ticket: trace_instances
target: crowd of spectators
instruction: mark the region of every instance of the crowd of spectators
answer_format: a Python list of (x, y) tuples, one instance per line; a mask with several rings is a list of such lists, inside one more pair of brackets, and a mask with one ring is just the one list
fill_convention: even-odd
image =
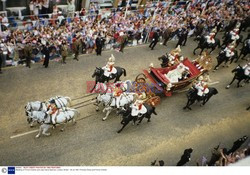
[(24, 63), (26, 58), (24, 51), (24, 47), (28, 44), (32, 46), (32, 61), (39, 61), (44, 58), (41, 51), (43, 47), (49, 45), (50, 51), (50, 59), (56, 58), (60, 58), (62, 51), (62, 46), (66, 45), (68, 49), (68, 53), (72, 53), (72, 47), (76, 41), (76, 47), (80, 53), (92, 53), (96, 47), (95, 43), (97, 36), (101, 36), (103, 43), (103, 49), (118, 49), (126, 37), (126, 44), (135, 45), (147, 42), (153, 35), (154, 31), (160, 31), (161, 37), (164, 39), (166, 31), (171, 31), (173, 38), (177, 35), (179, 29), (184, 27), (188, 30), (191, 37), (198, 25), (203, 24), (206, 32), (210, 30), (219, 22), (223, 22), (225, 26), (232, 20), (244, 20), (249, 14), (249, 2), (246, 0), (241, 1), (223, 0), (214, 0), (210, 1), (198, 0), (184, 3), (173, 2), (169, 0), (161, 1), (156, 4), (148, 2), (145, 8), (126, 12), (126, 8), (111, 9), (110, 13), (100, 13), (98, 7), (92, 3), (88, 12), (83, 9), (79, 12), (75, 12), (71, 0), (68, 1), (68, 11), (67, 15), (63, 14), (55, 5), (53, 12), (46, 17), (38, 15), (47, 13), (47, 0), (36, 0), (31, 2), (30, 8), (35, 17), (33, 20), (22, 20), (23, 29), (14, 28), (5, 15), (1, 20), (2, 24), (1, 28), (0, 39), (1, 56), (3, 61), (3, 66), (8, 65), (15, 65)]
[[(229, 166), (234, 164), (235, 163), (248, 157), (249, 159), (250, 155), (250, 143), (247, 143), (249, 144), (245, 146), (245, 144), (248, 138), (247, 136), (243, 136), (235, 141), (230, 149), (225, 148), (227, 147), (222, 147), (221, 144), (220, 144), (213, 148), (211, 152), (212, 154), (209, 160), (208, 161), (208, 157), (204, 156), (201, 157), (201, 159), (196, 161), (196, 165), (199, 166)], [(182, 166), (191, 161), (191, 155), (194, 149), (190, 148), (189, 149), (185, 149), (184, 152), (176, 166)], [(151, 166), (164, 166), (165, 162), (162, 160), (158, 161), (156, 160), (153, 162), (151, 162)]]

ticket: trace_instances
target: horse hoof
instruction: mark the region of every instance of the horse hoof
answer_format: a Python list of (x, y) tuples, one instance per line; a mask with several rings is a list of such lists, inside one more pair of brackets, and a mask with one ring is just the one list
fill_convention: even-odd
[(103, 118), (102, 117), (102, 121), (105, 121), (107, 119)]
[(41, 135), (36, 135), (36, 138), (39, 138), (40, 136)]
[(116, 132), (118, 133), (122, 132), (120, 131), (120, 130)]
[(96, 109), (96, 112), (100, 111), (98, 110), (100, 109)]
[(151, 120), (146, 121), (149, 122), (151, 122)]
[(30, 128), (33, 128), (35, 126), (31, 125), (30, 124)]
[(63, 129), (59, 130), (62, 132), (65, 130)]
[(43, 135), (48, 136), (52, 135), (49, 133), (43, 133)]
[(141, 124), (137, 123), (137, 126)]
[(226, 89), (229, 89), (230, 87), (230, 85), (228, 85), (227, 84)]

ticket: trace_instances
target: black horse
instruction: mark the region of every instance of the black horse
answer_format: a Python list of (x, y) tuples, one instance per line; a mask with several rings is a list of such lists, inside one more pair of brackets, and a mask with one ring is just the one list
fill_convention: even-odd
[(232, 80), (229, 85), (226, 86), (226, 89), (229, 89), (232, 83), (236, 80), (238, 80), (237, 86), (239, 89), (240, 85), (240, 82), (244, 80), (244, 82), (247, 82), (245, 83), (249, 82), (250, 77), (249, 79), (249, 77), (245, 75), (244, 70), (239, 64), (235, 69), (232, 70), (232, 73), (234, 73), (234, 76)]
[[(221, 47), (226, 46), (235, 41), (231, 39), (231, 35), (228, 31), (228, 33), (226, 33), (224, 37), (223, 36), (224, 40), (222, 44)], [(239, 39), (236, 40), (236, 44), (235, 48), (237, 48), (240, 43), (242, 43), (243, 36), (241, 35), (239, 35)]]
[(148, 119), (147, 122), (150, 122), (151, 117), (152, 113), (156, 115), (158, 114), (155, 111), (155, 107), (153, 107), (147, 104), (142, 104), (146, 107), (147, 111), (146, 113), (139, 117), (140, 116), (132, 116), (131, 114), (132, 108), (127, 106), (125, 109), (123, 109), (117, 113), (122, 115), (122, 119), (121, 124), (123, 125), (121, 129), (116, 132), (119, 133), (127, 126), (127, 124), (131, 121), (133, 121), (134, 125), (137, 120), (138, 120), (137, 126), (138, 125), (139, 125), (145, 117), (146, 118)]
[(246, 41), (242, 48), (241, 49), (240, 54), (238, 58), (235, 62), (237, 62), (240, 58), (243, 54), (243, 57), (240, 59), (244, 60), (244, 59), (250, 52), (250, 45), (248, 41), (249, 40), (250, 40), (249, 38), (247, 41), (246, 39)]
[(162, 61), (161, 66), (162, 68), (167, 67), (168, 67), (169, 60), (167, 54), (165, 55), (163, 55), (157, 59), (161, 61)]
[(95, 87), (97, 83), (102, 83), (109, 82), (111, 80), (115, 79), (114, 82), (114, 83), (118, 81), (120, 81), (120, 77), (123, 75), (126, 76), (126, 70), (123, 68), (119, 67), (115, 67), (117, 71), (117, 73), (115, 74), (111, 74), (111, 77), (106, 77), (104, 74), (104, 70), (102, 68), (98, 67), (97, 66), (92, 76), (93, 79), (95, 76), (95, 85), (91, 91), (92, 92)]
[(211, 87), (207, 88), (209, 89), (209, 91), (205, 96), (201, 97), (197, 94), (198, 92), (198, 90), (197, 89), (192, 87), (192, 89), (191, 87), (187, 93), (187, 96), (188, 100), (186, 105), (183, 109), (189, 108), (187, 109), (192, 110), (190, 106), (196, 101), (202, 101), (202, 105), (205, 105), (209, 100), (212, 96), (218, 94), (218, 92), (216, 88)]
[(194, 49), (193, 53), (195, 56), (195, 51), (200, 48), (201, 49), (200, 56), (201, 54), (202, 53), (204, 49), (211, 49), (210, 53), (215, 50), (218, 45), (219, 49), (221, 47), (220, 44), (220, 40), (216, 38), (215, 37), (215, 42), (216, 43), (212, 44), (207, 43), (205, 36), (200, 36), (202, 37), (195, 39), (199, 41), (198, 46)]
[(228, 63), (229, 60), (231, 65), (232, 63), (235, 59), (236, 59), (235, 63), (238, 59), (238, 54), (237, 50), (234, 51), (234, 55), (232, 57), (228, 57), (226, 56), (226, 52), (222, 50), (216, 58), (217, 60), (217, 64), (214, 69), (215, 70), (213, 71), (218, 70), (219, 67), (224, 61), (225, 65)]

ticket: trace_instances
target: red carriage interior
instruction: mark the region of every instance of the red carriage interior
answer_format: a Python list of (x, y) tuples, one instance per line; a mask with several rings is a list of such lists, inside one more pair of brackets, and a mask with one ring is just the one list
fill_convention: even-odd
[[(152, 73), (162, 82), (166, 84), (170, 82), (169, 81), (164, 74), (166, 74), (170, 71), (174, 69), (179, 65), (177, 63), (177, 65), (169, 67), (163, 68), (151, 68)], [(185, 58), (182, 63), (189, 68), (189, 71), (191, 75), (188, 79), (191, 79), (195, 77), (201, 73), (194, 65), (189, 59)]]

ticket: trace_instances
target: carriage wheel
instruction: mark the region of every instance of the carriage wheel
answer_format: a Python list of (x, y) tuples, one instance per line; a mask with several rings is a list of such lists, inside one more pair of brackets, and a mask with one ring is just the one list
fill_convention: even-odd
[(156, 106), (159, 104), (160, 104), (160, 97), (158, 96), (153, 96), (155, 97), (150, 97), (152, 98), (148, 99), (146, 103), (150, 105), (155, 107)]

